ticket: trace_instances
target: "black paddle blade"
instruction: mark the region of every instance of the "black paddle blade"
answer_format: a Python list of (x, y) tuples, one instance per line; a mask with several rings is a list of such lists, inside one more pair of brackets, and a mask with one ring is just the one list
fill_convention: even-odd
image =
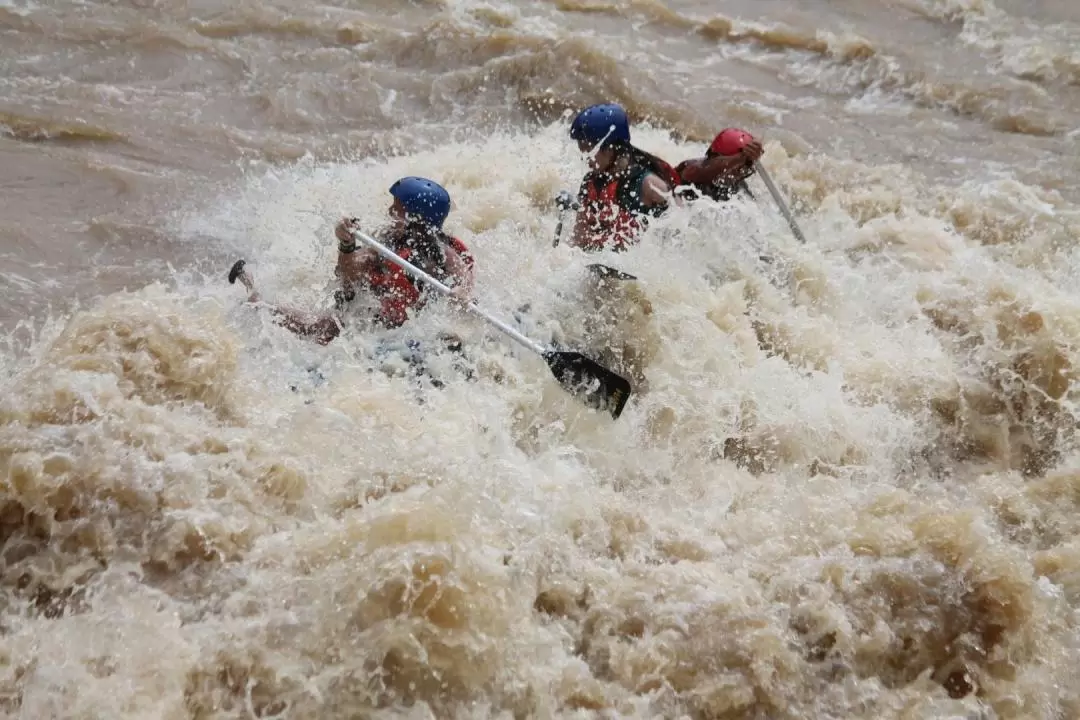
[(587, 267), (590, 271), (604, 279), (637, 280), (636, 276), (631, 275), (605, 265), (599, 264), (589, 264)]
[(598, 410), (608, 410), (614, 419), (618, 419), (632, 391), (629, 381), (580, 353), (565, 351), (546, 351), (543, 356), (555, 377), (567, 392), (579, 396), (586, 405)]
[(243, 258), (235, 262), (233, 266), (232, 266), (228, 275), (228, 281), (230, 284), (234, 284), (245, 267), (246, 262)]

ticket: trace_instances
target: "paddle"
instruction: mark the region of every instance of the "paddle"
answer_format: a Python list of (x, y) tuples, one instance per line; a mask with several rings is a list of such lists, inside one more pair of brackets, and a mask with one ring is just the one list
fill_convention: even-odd
[[(557, 381), (568, 392), (579, 397), (587, 406), (599, 410), (607, 410), (614, 419), (618, 419), (632, 391), (629, 381), (580, 353), (545, 348), (493, 316), (472, 302), (468, 303), (466, 307), (527, 348), (535, 352), (545, 360)], [(352, 236), (361, 241), (385, 259), (395, 264), (414, 277), (426, 283), (444, 295), (453, 296), (452, 291), (445, 285), (405, 260), (362, 232), (351, 228)]]
[(754, 163), (756, 170), (766, 185), (768, 189), (788, 223), (796, 238), (801, 242), (805, 244), (806, 240), (785, 202), (782, 196), (769, 175), (759, 161)]
[(636, 276), (626, 273), (602, 264), (590, 264), (586, 267), (595, 274), (604, 279), (633, 280), (637, 280)]
[(564, 218), (564, 214), (571, 209), (575, 210), (579, 210), (580, 206), (567, 191), (563, 190), (556, 196), (555, 201), (559, 208), (558, 219), (553, 241), (553, 247), (557, 247), (561, 239)]
[[(558, 221), (554, 236), (553, 247), (558, 247), (561, 237), (564, 219), (564, 213), (570, 210), (580, 210), (581, 206), (570, 193), (564, 190), (557, 195), (555, 201), (559, 208)], [(604, 279), (631, 280), (636, 280), (637, 277), (602, 264), (594, 263), (586, 266), (588, 270)]]

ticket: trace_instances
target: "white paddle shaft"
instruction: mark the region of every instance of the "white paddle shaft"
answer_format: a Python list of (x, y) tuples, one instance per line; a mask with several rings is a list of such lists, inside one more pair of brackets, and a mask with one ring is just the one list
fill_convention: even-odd
[[(354, 228), (350, 228), (350, 234), (361, 241), (385, 259), (397, 265), (411, 275), (433, 287), (445, 296), (454, 297), (451, 289), (433, 277), (416, 267), (369, 236)], [(504, 322), (493, 316), (472, 302), (465, 305), (470, 311), (478, 315), (524, 346), (542, 356), (547, 352), (542, 346), (522, 334)]]

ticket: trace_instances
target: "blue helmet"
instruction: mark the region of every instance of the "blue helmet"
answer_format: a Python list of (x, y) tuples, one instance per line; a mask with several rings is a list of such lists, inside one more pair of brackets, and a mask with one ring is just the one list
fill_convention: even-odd
[(604, 146), (614, 141), (630, 142), (629, 120), (625, 110), (619, 104), (597, 104), (584, 109), (576, 116), (571, 125), (570, 132), (571, 138), (576, 141), (583, 141), (592, 146), (604, 139)]
[(401, 203), (407, 214), (421, 220), (437, 229), (441, 229), (450, 212), (451, 200), (448, 191), (436, 182), (425, 178), (410, 176), (397, 180), (390, 188), (390, 194)]

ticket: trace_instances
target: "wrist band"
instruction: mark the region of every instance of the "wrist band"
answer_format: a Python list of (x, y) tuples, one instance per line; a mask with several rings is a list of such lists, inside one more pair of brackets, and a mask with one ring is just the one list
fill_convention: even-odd
[[(339, 240), (339, 251), (343, 254), (351, 254), (358, 248), (354, 239), (351, 238), (347, 241), (343, 241)], [(347, 223), (352, 224), (358, 224), (359, 222), (358, 218), (351, 217), (347, 219)]]

